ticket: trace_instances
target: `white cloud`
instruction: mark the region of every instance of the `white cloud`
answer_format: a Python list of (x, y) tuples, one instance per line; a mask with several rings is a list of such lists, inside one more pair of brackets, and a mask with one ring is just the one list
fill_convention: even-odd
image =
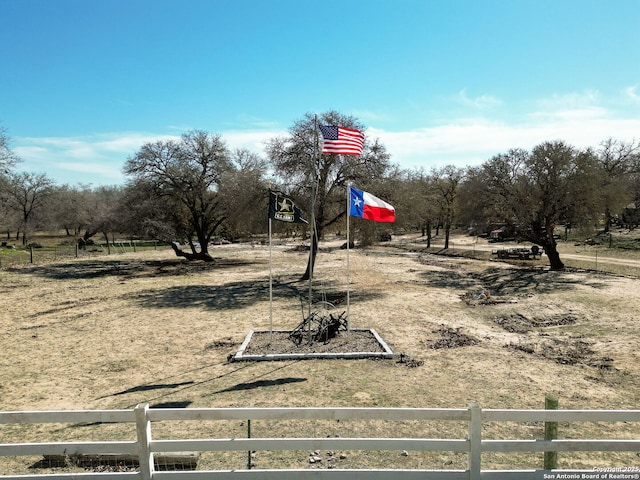
[(264, 152), (266, 143), (271, 139), (277, 137), (285, 136), (289, 133), (285, 130), (275, 130), (266, 130), (246, 131), (234, 130), (223, 132), (221, 134), (223, 139), (231, 150), (240, 149), (245, 149), (262, 155)]
[(496, 107), (502, 105), (502, 101), (498, 98), (494, 96), (486, 94), (474, 98), (467, 95), (466, 89), (462, 89), (454, 98), (455, 101), (465, 107), (469, 107), (475, 110), (484, 110)]
[(44, 172), (59, 183), (119, 184), (123, 182), (124, 178), (121, 171), (127, 157), (135, 153), (144, 143), (161, 139), (176, 138), (166, 135), (124, 132), (126, 133), (112, 133), (78, 137), (26, 137), (16, 138), (14, 152), (24, 161), (19, 165), (20, 170)]
[(235, 128), (240, 125), (243, 129), (256, 130), (268, 130), (277, 129), (279, 124), (271, 119), (266, 119), (259, 117), (246, 113), (241, 113), (236, 116)]
[(105, 176), (109, 178), (121, 178), (122, 176), (118, 170), (114, 171), (113, 167), (103, 164), (99, 164), (83, 162), (61, 162), (57, 164), (58, 168), (71, 172), (86, 173)]
[(580, 92), (574, 92), (562, 94), (555, 94), (546, 98), (539, 99), (537, 103), (540, 109), (544, 111), (582, 109), (580, 108), (592, 107), (599, 104), (601, 101), (601, 95), (597, 90), (587, 89)]
[(517, 131), (503, 124), (479, 118), (477, 119), (465, 119), (434, 127), (430, 127), (401, 132), (392, 132), (370, 128), (368, 134), (375, 137), (379, 137), (392, 156), (392, 161), (406, 167), (420, 167), (429, 168), (451, 164), (461, 167), (480, 163), (496, 153), (515, 146)]
[(113, 153), (120, 153), (126, 156), (133, 154), (142, 145), (147, 142), (163, 139), (176, 138), (175, 136), (124, 132), (126, 133), (112, 133), (78, 137), (23, 137), (15, 140), (20, 145), (14, 150), (20, 155), (31, 156), (37, 152), (37, 157), (60, 158), (72, 157), (89, 161), (102, 159), (106, 157), (111, 157)]
[[(24, 161), (19, 166), (20, 170), (29, 171), (45, 172), (58, 183), (69, 183), (114, 184), (123, 182), (125, 178), (121, 171), (126, 159), (135, 154), (143, 144), (161, 140), (180, 139), (179, 135), (171, 135), (140, 132), (121, 132), (78, 137), (28, 137), (16, 138), (14, 152)], [(270, 130), (258, 130), (254, 131), (230, 131), (221, 133), (223, 139), (232, 151), (240, 147), (263, 155), (266, 141), (273, 137), (286, 134), (286, 131)]]
[[(422, 167), (426, 169), (452, 164), (461, 167), (477, 165), (511, 148), (531, 148), (545, 141), (562, 140), (578, 148), (595, 147), (609, 137), (624, 141), (638, 140), (640, 136), (640, 117), (635, 103), (625, 102), (626, 110), (617, 110), (605, 105), (599, 93), (593, 90), (554, 96), (533, 102), (530, 111), (519, 112), (514, 105), (508, 113), (514, 122), (483, 109), (482, 105), (497, 105), (499, 101), (489, 96), (468, 98), (464, 90), (458, 94), (460, 101), (476, 105), (473, 115), (450, 119), (439, 124), (395, 131), (375, 125), (374, 117), (378, 116), (380, 124), (388, 124), (385, 116), (371, 113), (371, 122), (366, 134), (370, 138), (379, 138), (392, 156), (392, 161), (406, 168)], [(14, 138), (14, 151), (25, 161), (20, 166), (22, 170), (45, 172), (60, 183), (121, 183), (125, 180), (121, 170), (127, 158), (132, 155), (145, 143), (159, 140), (178, 139), (179, 135), (157, 134), (142, 132), (121, 132), (79, 137)], [(218, 132), (232, 151), (240, 147), (264, 156), (265, 145), (271, 138), (289, 135), (287, 131), (274, 122), (263, 122), (264, 128), (254, 127), (248, 130), (234, 129)], [(625, 92), (628, 98), (637, 98), (636, 87), (629, 87)]]
[(370, 110), (355, 110), (350, 113), (357, 118), (367, 123), (372, 122), (370, 123), (385, 121), (385, 122), (391, 120), (387, 114), (381, 112), (377, 112)]
[(510, 122), (485, 116), (461, 118), (436, 126), (396, 132), (382, 129), (370, 128), (367, 133), (371, 136), (380, 138), (392, 155), (392, 161), (406, 167), (423, 167), (427, 169), (451, 164), (461, 167), (477, 165), (497, 154), (512, 148), (522, 148), (529, 149), (545, 141), (562, 140), (578, 148), (596, 147), (604, 140), (610, 137), (624, 141), (637, 140), (640, 135), (640, 117), (631, 114), (620, 115), (598, 104), (598, 93), (591, 91), (573, 95), (555, 96), (539, 102), (535, 111), (522, 115), (520, 121)]
[(104, 137), (100, 136), (96, 137), (91, 144), (95, 147), (96, 151), (104, 153), (108, 152), (121, 153), (127, 157), (134, 154), (143, 144), (151, 142), (173, 140), (178, 140), (180, 135), (165, 135), (141, 133), (134, 133), (110, 134)]
[(637, 93), (637, 89), (638, 87), (639, 86), (635, 85), (627, 88), (624, 91), (626, 98), (636, 103), (640, 103), (640, 94)]

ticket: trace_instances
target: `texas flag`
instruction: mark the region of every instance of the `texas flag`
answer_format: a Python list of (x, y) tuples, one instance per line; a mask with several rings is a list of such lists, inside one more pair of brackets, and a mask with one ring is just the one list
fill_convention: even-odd
[(350, 204), (349, 215), (379, 222), (395, 222), (395, 208), (391, 205), (367, 192), (362, 191), (353, 187), (349, 187), (349, 194)]

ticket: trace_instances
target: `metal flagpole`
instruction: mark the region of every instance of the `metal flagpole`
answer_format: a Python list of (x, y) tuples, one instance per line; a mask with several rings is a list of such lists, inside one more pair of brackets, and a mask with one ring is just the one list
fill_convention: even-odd
[(314, 242), (316, 242), (315, 202), (316, 196), (316, 164), (318, 152), (318, 138), (317, 115), (314, 115), (314, 127), (315, 133), (314, 148), (314, 152), (312, 160), (311, 185), (311, 219), (310, 223), (311, 231), (310, 239), (311, 237), (309, 263), (309, 317), (311, 316), (312, 310), (312, 303), (313, 299), (312, 294), (312, 287), (313, 277), (314, 261), (313, 257), (314, 253)]
[(273, 219), (269, 218), (268, 227), (269, 225), (269, 278), (269, 305), (270, 327), (270, 334), (272, 337), (273, 333), (272, 300), (273, 296), (272, 290), (272, 220)]
[(350, 189), (351, 185), (349, 181), (347, 188), (347, 200), (346, 204), (347, 228), (346, 227), (347, 233), (347, 320), (346, 318), (347, 326), (347, 331), (350, 331), (350, 200)]

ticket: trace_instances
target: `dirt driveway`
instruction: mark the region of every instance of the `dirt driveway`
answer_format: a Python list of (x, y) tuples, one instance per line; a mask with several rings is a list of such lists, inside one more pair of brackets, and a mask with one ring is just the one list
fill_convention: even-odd
[[(640, 268), (640, 259), (634, 258), (623, 258), (611, 256), (607, 248), (598, 248), (597, 246), (579, 245), (574, 245), (570, 243), (560, 242), (557, 247), (563, 260), (569, 259), (576, 260), (595, 266), (598, 264), (606, 264), (630, 266), (636, 268)], [(517, 248), (528, 248), (532, 245), (526, 242), (520, 243), (512, 241), (500, 242), (490, 242), (484, 238), (455, 235), (450, 240), (450, 248), (454, 249), (471, 250), (475, 250), (487, 252), (491, 252), (502, 249)], [(395, 240), (399, 243), (423, 245), (425, 242), (423, 238), (416, 235), (407, 235)], [(444, 242), (442, 238), (437, 238), (432, 242), (432, 246), (444, 248)], [(542, 260), (547, 260), (543, 255)]]

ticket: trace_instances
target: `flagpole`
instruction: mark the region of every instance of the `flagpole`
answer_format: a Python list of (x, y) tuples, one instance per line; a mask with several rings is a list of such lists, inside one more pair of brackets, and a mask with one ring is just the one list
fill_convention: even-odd
[(269, 230), (269, 306), (270, 328), (270, 335), (273, 336), (273, 328), (272, 301), (273, 297), (272, 280), (272, 220), (270, 217), (268, 222)]
[(346, 204), (347, 230), (347, 293), (347, 315), (346, 322), (347, 331), (350, 331), (350, 191), (351, 183), (349, 182), (347, 186)]
[(315, 136), (314, 143), (314, 152), (312, 160), (311, 184), (311, 219), (310, 223), (311, 231), (310, 239), (309, 272), (309, 317), (311, 316), (313, 299), (312, 290), (314, 263), (314, 242), (316, 242), (315, 198), (316, 196), (316, 165), (318, 153), (318, 138), (317, 113), (314, 117), (314, 132)]

